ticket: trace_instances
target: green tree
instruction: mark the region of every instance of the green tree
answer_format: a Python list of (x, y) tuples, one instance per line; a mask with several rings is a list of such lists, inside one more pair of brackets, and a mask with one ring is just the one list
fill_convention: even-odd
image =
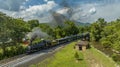
[(54, 30), (55, 36), (55, 38), (62, 38), (63, 31), (61, 26), (57, 26)]
[(64, 29), (66, 36), (75, 35), (79, 33), (79, 29), (78, 28), (75, 24), (74, 22), (70, 21), (65, 21), (65, 25)]
[(11, 23), (11, 25), (9, 27), (10, 31), (11, 29), (10, 38), (14, 41), (12, 42), (19, 43), (23, 40), (21, 39), (24, 38), (26, 34), (26, 33), (30, 31), (30, 27), (29, 29), (27, 22), (26, 24), (24, 20), (23, 22), (23, 19), (21, 19), (17, 18), (19, 19), (14, 19), (10, 21)]
[(53, 38), (55, 38), (55, 34), (53, 28), (51, 28), (48, 24), (42, 23), (40, 23), (39, 27), (40, 27), (42, 31), (47, 33), (47, 34)]
[(34, 27), (38, 27), (39, 25), (39, 21), (37, 20), (29, 20), (28, 23), (30, 26), (31, 31)]
[(96, 22), (91, 25), (91, 32), (92, 40), (97, 41), (99, 41), (102, 37), (103, 28), (107, 25), (107, 23), (103, 18), (99, 18)]

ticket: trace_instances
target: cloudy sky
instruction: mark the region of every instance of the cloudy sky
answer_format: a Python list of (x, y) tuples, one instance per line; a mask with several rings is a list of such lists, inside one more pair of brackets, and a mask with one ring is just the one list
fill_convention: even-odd
[(42, 23), (47, 22), (49, 22), (53, 20), (52, 13), (55, 12), (63, 15), (67, 17), (71, 20), (74, 20), (80, 22), (84, 22), (84, 23), (88, 22), (90, 23), (95, 21), (99, 18), (105, 18), (105, 20), (110, 21), (114, 20), (118, 18), (120, 18), (120, 0), (0, 0), (0, 11), (7, 14), (7, 15), (17, 18), (24, 18), (24, 20), (37, 19)]

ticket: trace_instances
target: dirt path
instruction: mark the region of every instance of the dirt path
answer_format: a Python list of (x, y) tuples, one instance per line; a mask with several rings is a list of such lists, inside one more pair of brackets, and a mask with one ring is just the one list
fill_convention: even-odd
[(84, 55), (84, 57), (87, 62), (90, 66), (91, 67), (103, 67), (103, 64), (102, 66), (101, 62), (98, 61), (90, 50), (88, 50), (83, 53)]

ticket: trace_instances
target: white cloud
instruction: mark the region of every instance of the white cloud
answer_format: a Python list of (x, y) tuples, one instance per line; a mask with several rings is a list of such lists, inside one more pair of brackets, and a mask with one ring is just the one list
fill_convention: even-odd
[(24, 6), (20, 6), (20, 9), (18, 10), (25, 10), (27, 8)]
[(97, 13), (96, 12), (96, 11), (95, 7), (94, 7), (90, 9), (89, 12), (91, 14)]
[(110, 21), (114, 20), (118, 18), (120, 18), (120, 13), (119, 15), (120, 11), (120, 6), (119, 8), (120, 4), (118, 3), (113, 3), (115, 4), (110, 4), (103, 6), (99, 6), (95, 9), (97, 9), (97, 13), (93, 15), (95, 16), (92, 16), (92, 19), (98, 20), (96, 19), (101, 17), (104, 18), (105, 18), (106, 21)]
[(46, 2), (49, 0), (44, 0)]
[(89, 4), (84, 4), (80, 6), (82, 10), (83, 11), (78, 11), (77, 13), (76, 9), (77, 11), (77, 8), (75, 8), (75, 12), (76, 11), (73, 15), (71, 18), (72, 19), (77, 20), (81, 22), (93, 22), (97, 20), (99, 18), (103, 18), (107, 21), (112, 21), (118, 18), (120, 18), (120, 13), (119, 15), (120, 11), (120, 6), (119, 8), (120, 4), (118, 1), (117, 3), (103, 4), (105, 5), (98, 4), (94, 3), (96, 4), (93, 3)]
[(24, 20), (37, 19), (41, 22), (47, 22), (52, 20), (52, 17), (50, 13), (51, 10), (55, 8), (54, 7), (58, 6), (57, 5), (54, 1), (49, 1), (45, 4), (39, 5), (30, 6), (29, 8), (25, 9), (23, 8), (25, 7), (20, 6), (22, 7), (20, 8), (25, 10), (22, 10), (18, 12), (13, 11), (1, 10), (0, 11), (4, 12), (11, 16), (17, 18), (21, 18), (19, 17), (26, 19)]
[(79, 22), (85, 22), (83, 23), (88, 22), (90, 21), (87, 19), (92, 19), (90, 17), (96, 13), (96, 8), (94, 8), (98, 5), (96, 3), (94, 4), (83, 4), (76, 7), (73, 7), (73, 13), (71, 18), (69, 19), (74, 20), (75, 20)]
[(69, 8), (63, 8), (56, 11), (56, 12), (60, 14), (66, 14), (68, 12)]
[[(39, 5), (32, 6), (25, 10), (20, 12), (20, 16), (23, 15), (21, 16), (27, 20), (32, 19), (39, 19), (41, 23), (42, 22), (47, 22), (51, 19), (49, 19), (51, 15), (50, 16), (49, 11), (53, 9), (53, 8), (57, 6), (57, 4), (53, 1), (48, 1), (47, 4)], [(46, 19), (47, 19), (47, 20), (46, 21)]]

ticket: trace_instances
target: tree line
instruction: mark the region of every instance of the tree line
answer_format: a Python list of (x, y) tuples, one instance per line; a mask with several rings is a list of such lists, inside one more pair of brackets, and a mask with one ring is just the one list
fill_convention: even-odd
[(26, 46), (24, 45), (23, 44), (23, 39), (27, 36), (25, 35), (33, 30), (31, 29), (37, 28), (35, 27), (39, 27), (41, 30), (49, 35), (49, 39), (56, 39), (61, 38), (67, 36), (74, 35), (80, 33), (79, 31), (82, 30), (80, 29), (84, 27), (77, 27), (74, 23), (74, 22), (67, 20), (65, 22), (63, 26), (58, 25), (54, 27), (53, 27), (46, 23), (39, 23), (39, 21), (34, 19), (33, 20), (25, 21), (24, 22), (23, 18), (15, 18), (8, 16), (5, 14), (0, 12), (0, 59), (7, 58), (17, 55), (24, 53), (25, 53)]
[(104, 18), (99, 18), (96, 22), (92, 23), (90, 27), (92, 28), (90, 29), (91, 35), (91, 40), (94, 41), (100, 42), (102, 45), (103, 46), (106, 48), (111, 48), (115, 50), (120, 52), (120, 20), (118, 19), (114, 21), (108, 22), (103, 19)]
[(90, 30), (89, 28), (91, 35), (91, 41), (99, 42), (100, 44), (98, 45), (104, 48), (101, 48), (105, 50), (102, 50), (106, 52), (108, 49), (112, 51), (111, 52), (109, 52), (113, 54), (108, 55), (114, 59), (112, 60), (114, 60), (119, 63), (120, 63), (120, 59), (119, 56), (120, 58), (119, 52), (120, 54), (120, 19), (118, 19), (114, 21), (108, 22), (103, 19), (104, 18), (99, 18), (98, 20), (90, 25)]

